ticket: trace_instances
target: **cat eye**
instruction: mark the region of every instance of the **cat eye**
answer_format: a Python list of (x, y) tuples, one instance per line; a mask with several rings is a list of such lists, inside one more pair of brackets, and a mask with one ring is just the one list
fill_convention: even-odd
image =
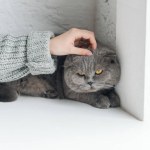
[(97, 69), (95, 72), (96, 75), (98, 75), (102, 74), (103, 70), (101, 69)]
[(78, 76), (84, 77), (86, 75), (82, 73), (77, 73)]

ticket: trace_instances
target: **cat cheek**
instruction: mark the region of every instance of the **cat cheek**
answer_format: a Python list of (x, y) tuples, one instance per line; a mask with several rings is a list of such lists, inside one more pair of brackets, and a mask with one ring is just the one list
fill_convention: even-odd
[(84, 78), (76, 76), (77, 75), (73, 75), (72, 78), (73, 83), (79, 85), (86, 83), (85, 82)]

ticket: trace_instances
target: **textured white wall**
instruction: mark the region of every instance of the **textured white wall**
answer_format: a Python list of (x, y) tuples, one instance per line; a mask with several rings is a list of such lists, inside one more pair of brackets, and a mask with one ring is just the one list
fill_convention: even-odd
[(57, 0), (59, 1), (53, 0), (0, 0), (0, 33), (26, 34), (31, 31), (42, 30), (51, 30), (55, 32), (60, 33), (72, 27), (76, 27), (83, 28), (95, 31), (97, 39), (104, 43), (113, 47), (115, 47), (115, 26), (116, 18), (115, 20), (116, 12), (116, 0)]
[(29, 31), (38, 30), (51, 30), (55, 32), (62, 32), (72, 27), (78, 27), (93, 30), (94, 20), (93, 22), (94, 14), (95, 0), (63, 0), (58, 0), (60, 1), (54, 0), (0, 0), (0, 33), (6, 33), (25, 34), (31, 32)]
[(103, 43), (115, 49), (116, 45), (116, 0), (96, 0), (96, 6), (95, 23), (95, 31), (97, 39)]

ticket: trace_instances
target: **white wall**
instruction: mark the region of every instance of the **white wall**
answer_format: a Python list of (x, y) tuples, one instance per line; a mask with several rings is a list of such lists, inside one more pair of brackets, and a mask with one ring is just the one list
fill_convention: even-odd
[(145, 67), (145, 110), (144, 108), (145, 112), (145, 117), (148, 121), (150, 118), (150, 96), (149, 92), (150, 94), (150, 1), (147, 1), (147, 18), (146, 22), (147, 20), (146, 40), (146, 52), (145, 56), (146, 54)]
[(117, 52), (118, 52), (121, 64), (122, 72), (120, 84), (119, 83), (118, 89), (121, 99), (121, 104), (124, 109), (128, 112), (137, 117), (138, 119), (143, 120), (144, 114), (144, 90), (145, 84), (144, 86), (145, 76), (145, 48), (146, 26), (146, 0), (117, 0), (117, 15), (116, 36)]
[(26, 34), (34, 30), (51, 30), (58, 33), (63, 32), (68, 29), (72, 27), (76, 27), (83, 28), (95, 31), (97, 39), (98, 39), (102, 42), (115, 48), (116, 29), (116, 0), (75, 0), (77, 1), (71, 0), (58, 0), (60, 1), (52, 0), (0, 0), (0, 33)]
[(116, 0), (96, 0), (96, 6), (95, 23), (95, 31), (97, 39), (103, 43), (115, 49), (116, 47)]
[(0, 33), (9, 33), (22, 34), (26, 34), (34, 30), (51, 30), (55, 32), (62, 32), (72, 27), (78, 27), (93, 30), (94, 23), (93, 19), (94, 19), (95, 0), (42, 0), (0, 0)]

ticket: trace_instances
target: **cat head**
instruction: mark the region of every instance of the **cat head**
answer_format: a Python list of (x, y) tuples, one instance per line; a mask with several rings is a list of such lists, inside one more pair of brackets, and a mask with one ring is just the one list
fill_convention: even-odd
[(70, 89), (76, 92), (81, 93), (86, 93), (99, 91), (99, 90), (111, 88), (115, 86), (119, 81), (121, 72), (119, 62), (116, 55), (115, 51), (99, 44), (96, 50), (94, 51), (92, 56), (86, 56), (68, 55), (67, 57), (64, 64), (64, 78), (65, 82)]

